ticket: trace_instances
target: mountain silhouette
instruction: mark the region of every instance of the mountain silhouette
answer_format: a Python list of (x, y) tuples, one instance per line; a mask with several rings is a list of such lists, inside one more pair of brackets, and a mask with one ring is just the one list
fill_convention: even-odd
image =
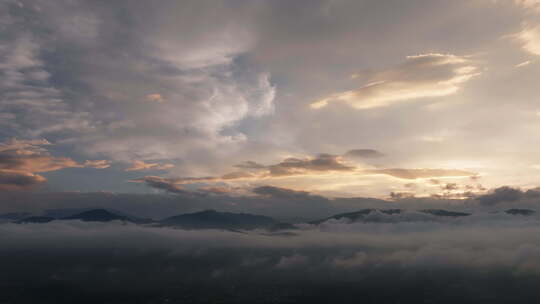
[(31, 216), (19, 220), (15, 223), (47, 223), (52, 221), (56, 219), (52, 217), (42, 216)]
[(92, 209), (94, 210), (85, 211), (77, 214), (62, 218), (64, 220), (78, 220), (92, 222), (106, 222), (116, 220), (133, 222), (130, 218), (126, 216), (116, 214), (104, 209)]
[(420, 212), (429, 214), (437, 216), (450, 217), (460, 217), (472, 215), (469, 213), (459, 212), (451, 211), (440, 209), (423, 209), (425, 210), (420, 210)]
[(512, 215), (521, 215), (528, 216), (534, 214), (535, 212), (534, 210), (524, 209), (517, 209), (513, 208), (505, 211), (505, 213)]
[[(398, 209), (363, 209), (358, 211), (338, 214), (322, 219), (309, 222), (309, 224), (318, 225), (329, 220), (339, 220), (346, 219), (352, 222), (362, 221), (369, 222), (389, 222), (410, 221), (429, 220), (428, 216), (443, 217), (462, 217), (471, 215), (470, 213), (458, 212), (439, 209), (426, 209), (417, 211), (412, 213), (407, 214), (412, 215), (416, 212), (416, 216), (405, 216), (407, 215), (406, 210)], [(395, 216), (404, 216), (402, 217), (389, 217), (387, 216)], [(424, 213), (424, 216), (417, 216)]]
[(362, 219), (370, 214), (375, 212), (379, 212), (388, 215), (399, 214), (404, 210), (398, 209), (363, 209), (358, 211), (346, 213), (343, 213), (335, 215), (322, 219), (309, 222), (311, 224), (317, 225), (324, 222), (332, 219), (336, 220), (347, 219), (351, 221), (356, 221)]
[(220, 212), (213, 210), (206, 210), (204, 211), (174, 216), (164, 219), (159, 222), (159, 226), (165, 226), (176, 227), (186, 229), (216, 229), (239, 230), (266, 229), (274, 230), (285, 229), (290, 229), (294, 227), (289, 224), (281, 223), (269, 217), (243, 213), (238, 213)]

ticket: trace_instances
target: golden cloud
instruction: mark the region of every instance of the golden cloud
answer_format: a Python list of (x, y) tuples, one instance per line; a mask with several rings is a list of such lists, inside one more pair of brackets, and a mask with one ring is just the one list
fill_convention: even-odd
[(356, 109), (367, 109), (388, 106), (400, 102), (417, 100), (422, 98), (446, 96), (456, 93), (464, 83), (476, 76), (480, 75), (479, 68), (467, 57), (448, 54), (431, 53), (412, 56), (408, 56), (405, 63), (394, 68), (374, 73), (368, 77), (368, 84), (357, 89), (331, 94), (311, 104), (311, 108), (319, 109), (335, 102), (343, 102)]
[(540, 25), (536, 25), (528, 24), (530, 25), (525, 25), (521, 32), (517, 33), (514, 37), (519, 41), (520, 41), (524, 50), (534, 55), (540, 55)]
[(413, 169), (394, 168), (390, 169), (382, 169), (366, 170), (362, 173), (371, 174), (380, 174), (387, 175), (398, 178), (403, 179), (416, 179), (448, 177), (466, 177), (475, 176), (478, 174), (473, 172), (463, 170), (451, 169)]
[(46, 181), (44, 177), (34, 173), (55, 171), (66, 168), (74, 168), (91, 167), (100, 169), (110, 167), (109, 161), (103, 160), (88, 160), (82, 164), (79, 163), (70, 158), (52, 156), (43, 146), (50, 145), (49, 141), (43, 140), (20, 141), (15, 139), (5, 143), (0, 143), (0, 190), (19, 190), (31, 188)]
[(126, 171), (132, 171), (153, 170), (167, 170), (172, 168), (175, 166), (172, 164), (150, 163), (147, 163), (143, 161), (137, 161), (137, 160), (132, 163), (131, 167), (127, 168)]

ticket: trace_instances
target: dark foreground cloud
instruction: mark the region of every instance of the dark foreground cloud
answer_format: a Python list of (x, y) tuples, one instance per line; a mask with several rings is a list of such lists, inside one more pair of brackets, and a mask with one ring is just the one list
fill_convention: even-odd
[(356, 224), (332, 223), (318, 228), (307, 226), (290, 235), (270, 235), (260, 232), (240, 233), (211, 230), (187, 231), (174, 229), (145, 227), (115, 223), (101, 224), (66, 221), (43, 224), (0, 224), (0, 268), (0, 302), (6, 303), (247, 303), (358, 303), (359, 299), (369, 303), (528, 303), (540, 300), (536, 287), (540, 281), (540, 244), (535, 237), (540, 231), (537, 220), (518, 218), (501, 222), (491, 217), (480, 217), (470, 221), (463, 221), (451, 224), (425, 222), (419, 223)]

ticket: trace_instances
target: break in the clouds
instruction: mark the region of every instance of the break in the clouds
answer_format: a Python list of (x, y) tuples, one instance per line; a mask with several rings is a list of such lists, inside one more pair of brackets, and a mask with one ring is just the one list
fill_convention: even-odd
[(481, 73), (477, 65), (470, 57), (448, 54), (431, 53), (408, 56), (406, 62), (396, 67), (378, 71), (365, 76), (367, 83), (359, 88), (326, 96), (311, 104), (312, 108), (317, 109), (325, 107), (330, 103), (343, 102), (356, 109), (367, 109), (388, 106), (397, 103), (431, 97), (440, 97), (455, 94), (462, 85)]

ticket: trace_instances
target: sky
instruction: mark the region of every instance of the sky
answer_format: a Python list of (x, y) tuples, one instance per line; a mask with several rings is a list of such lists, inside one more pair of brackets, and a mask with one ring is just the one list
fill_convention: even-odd
[(141, 201), (148, 195), (182, 196), (241, 205), (251, 199), (305, 197), (318, 201), (339, 198), (371, 197), (376, 200), (409, 197), (464, 199), (505, 186), (526, 190), (536, 188), (540, 172), (540, 140), (536, 136), (540, 123), (538, 80), (540, 76), (540, 0), (412, 0), (214, 1), (80, 1), (76, 0), (42, 1), (1, 0), (0, 4), (0, 191), (21, 199), (91, 193), (138, 195)]

